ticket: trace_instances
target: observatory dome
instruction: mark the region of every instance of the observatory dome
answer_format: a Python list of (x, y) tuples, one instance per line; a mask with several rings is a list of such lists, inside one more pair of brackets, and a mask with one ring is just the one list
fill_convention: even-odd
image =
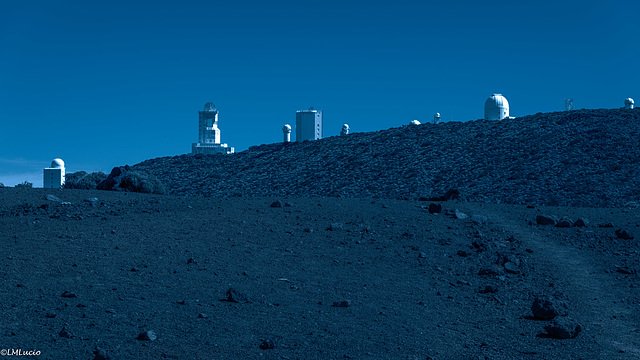
[(625, 99), (625, 108), (628, 109), (633, 109), (634, 107), (634, 100), (632, 98), (629, 98)]
[(285, 124), (282, 129), (284, 131), (282, 132), (290, 133), (292, 131), (292, 127), (288, 124)]
[(65, 165), (63, 160), (59, 158), (55, 158), (51, 163), (51, 168), (64, 168), (64, 164)]
[(420, 125), (421, 123), (417, 120), (412, 120), (410, 123), (410, 125)]
[(501, 120), (505, 118), (509, 117), (509, 104), (506, 98), (500, 94), (493, 94), (486, 100), (485, 104), (484, 115), (484, 119), (489, 120)]
[(215, 104), (211, 102), (207, 102), (204, 106), (204, 111), (216, 111)]

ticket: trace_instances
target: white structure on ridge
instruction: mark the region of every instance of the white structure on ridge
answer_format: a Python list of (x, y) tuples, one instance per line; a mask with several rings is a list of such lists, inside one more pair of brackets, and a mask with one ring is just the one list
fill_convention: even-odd
[(43, 177), (43, 188), (60, 188), (64, 185), (65, 179), (65, 165), (63, 159), (55, 158), (51, 163), (51, 168), (44, 168)]
[(634, 100), (632, 98), (629, 98), (625, 99), (625, 109), (634, 109)]
[(436, 124), (440, 123), (442, 119), (440, 113), (437, 112), (434, 114), (434, 118), (433, 123)]
[(420, 125), (421, 123), (417, 120), (412, 120), (409, 125)]
[(217, 125), (218, 121), (218, 112), (213, 103), (209, 102), (205, 104), (203, 111), (199, 111), (199, 133), (198, 142), (192, 144), (192, 154), (216, 154), (220, 153), (225, 154), (234, 153), (234, 148), (220, 143), (220, 131)]
[(283, 133), (283, 140), (285, 143), (289, 143), (291, 140), (291, 135), (292, 129), (290, 125), (289, 124), (285, 124), (282, 129)]
[(314, 110), (312, 107), (307, 110), (296, 110), (296, 141), (301, 142), (305, 140), (315, 140), (322, 139), (323, 135), (323, 111)]
[(348, 124), (343, 124), (340, 134), (341, 136), (348, 135), (350, 129)]
[(501, 120), (509, 117), (509, 104), (506, 98), (500, 94), (493, 94), (485, 101), (484, 116), (484, 120)]
[(574, 110), (574, 99), (570, 98), (565, 98), (565, 111), (570, 111)]

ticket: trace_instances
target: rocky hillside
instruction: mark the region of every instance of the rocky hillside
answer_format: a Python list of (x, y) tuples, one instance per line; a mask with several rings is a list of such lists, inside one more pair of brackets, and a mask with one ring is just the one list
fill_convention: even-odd
[(153, 159), (137, 164), (132, 168), (151, 172), (165, 184), (171, 194), (217, 196), (279, 196), (283, 195), (400, 198), (416, 198), (440, 195), (449, 189), (457, 188), (466, 201), (524, 204), (600, 207), (634, 205), (640, 201), (640, 110), (601, 109), (537, 114), (504, 121), (475, 121), (417, 125), (366, 133), (358, 133), (299, 143), (260, 145), (232, 155), (191, 156), (185, 155)]

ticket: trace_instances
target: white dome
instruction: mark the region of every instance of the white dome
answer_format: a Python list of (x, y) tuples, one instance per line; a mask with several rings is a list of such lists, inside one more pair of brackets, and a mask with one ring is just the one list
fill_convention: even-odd
[(204, 105), (204, 111), (215, 111), (216, 109), (215, 104), (211, 103), (213, 102), (209, 102)]
[(282, 129), (284, 131), (282, 132), (290, 133), (292, 131), (292, 127), (288, 124), (285, 124)]
[(410, 125), (420, 125), (421, 123), (417, 120), (412, 120), (410, 123)]
[(59, 158), (55, 158), (51, 163), (51, 168), (64, 168), (65, 165), (63, 160)]
[(634, 107), (634, 100), (632, 98), (629, 98), (625, 99), (625, 108), (628, 109), (633, 109)]
[(485, 101), (484, 118), (487, 120), (501, 120), (505, 118), (509, 117), (509, 104), (506, 98), (500, 94), (493, 94)]

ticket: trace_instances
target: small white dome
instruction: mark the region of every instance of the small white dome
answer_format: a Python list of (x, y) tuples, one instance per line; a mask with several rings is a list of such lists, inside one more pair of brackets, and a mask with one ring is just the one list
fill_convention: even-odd
[(288, 124), (285, 124), (282, 129), (282, 131), (286, 133), (290, 133), (292, 131), (292, 127)]
[(633, 109), (634, 107), (634, 100), (632, 98), (629, 98), (625, 99), (625, 108), (628, 109)]
[(505, 118), (509, 117), (509, 104), (506, 98), (500, 94), (493, 94), (485, 101), (484, 118), (487, 120), (501, 120)]
[(410, 123), (410, 125), (420, 125), (421, 123), (417, 120), (412, 120)]
[(63, 160), (59, 158), (55, 158), (51, 163), (51, 168), (64, 168), (65, 165)]
[(347, 124), (343, 124), (342, 127), (344, 129), (349, 129), (349, 125)]
[(211, 102), (207, 102), (204, 106), (204, 111), (216, 111), (215, 104)]

